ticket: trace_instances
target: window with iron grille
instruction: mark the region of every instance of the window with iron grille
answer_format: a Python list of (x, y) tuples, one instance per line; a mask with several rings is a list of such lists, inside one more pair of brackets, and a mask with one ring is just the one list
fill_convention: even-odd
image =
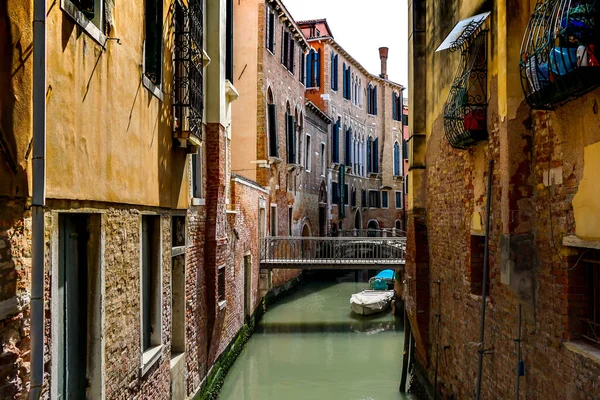
[[(203, 19), (202, 0), (190, 0), (187, 8), (178, 0), (175, 5), (174, 18), (175, 35), (174, 56), (175, 67), (174, 76), (174, 97), (175, 129), (177, 137), (184, 138), (191, 134), (198, 138), (202, 138), (203, 90)], [(160, 14), (162, 19), (162, 0), (160, 0)], [(157, 0), (148, 0), (147, 5), (151, 2)]]
[(600, 55), (596, 47), (600, 46), (598, 24), (600, 20), (600, 6), (597, 0), (538, 0), (531, 17), (522, 42), (520, 64), (522, 86), (528, 103), (535, 109), (550, 109), (563, 102), (581, 95), (600, 85)]

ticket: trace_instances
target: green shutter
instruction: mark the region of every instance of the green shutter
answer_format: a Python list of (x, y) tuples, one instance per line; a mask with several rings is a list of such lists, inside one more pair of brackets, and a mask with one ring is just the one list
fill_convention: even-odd
[(269, 104), (268, 106), (269, 128), (268, 126), (269, 136), (269, 156), (274, 157), (279, 157), (278, 152), (277, 128), (276, 113), (276, 104)]

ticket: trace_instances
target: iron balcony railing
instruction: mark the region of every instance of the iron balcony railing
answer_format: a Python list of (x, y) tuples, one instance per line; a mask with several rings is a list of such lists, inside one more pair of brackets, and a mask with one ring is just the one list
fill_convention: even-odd
[(404, 258), (406, 246), (406, 237), (266, 237), (261, 240), (261, 247), (260, 256), (262, 266), (268, 268), (287, 267), (292, 269), (295, 264), (301, 268), (303, 265), (322, 266), (366, 265), (365, 266), (387, 265), (391, 266), (404, 264)]
[(343, 230), (335, 232), (330, 232), (327, 236), (334, 237), (406, 237), (406, 232), (398, 229), (390, 228), (386, 228), (384, 229), (355, 229)]
[(203, 12), (201, 0), (190, 0), (187, 7), (179, 1), (176, 2), (174, 17), (175, 38), (174, 55), (175, 68), (174, 91), (175, 137), (181, 139), (187, 139), (191, 134), (200, 140), (202, 136), (202, 119), (204, 103), (203, 88)]

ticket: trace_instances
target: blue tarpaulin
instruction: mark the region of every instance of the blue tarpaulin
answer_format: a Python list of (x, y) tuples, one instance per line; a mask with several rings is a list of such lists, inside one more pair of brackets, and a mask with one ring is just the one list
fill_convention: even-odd
[(379, 272), (375, 277), (375, 279), (379, 278), (386, 279), (394, 279), (394, 277), (395, 273), (394, 270), (389, 269)]

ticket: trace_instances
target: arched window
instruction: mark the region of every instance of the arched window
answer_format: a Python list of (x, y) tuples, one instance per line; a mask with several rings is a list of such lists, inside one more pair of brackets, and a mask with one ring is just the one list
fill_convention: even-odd
[(267, 92), (268, 111), (268, 128), (269, 150), (269, 157), (279, 157), (278, 148), (277, 129), (276, 106), (274, 100), (271, 88), (269, 88)]
[(291, 164), (296, 164), (296, 146), (295, 123), (295, 117), (292, 115), (289, 101), (286, 105), (286, 134), (287, 142), (286, 140), (287, 158), (287, 162)]
[(394, 143), (393, 152), (394, 172), (394, 176), (399, 176), (401, 175), (400, 166), (400, 147), (397, 141)]

